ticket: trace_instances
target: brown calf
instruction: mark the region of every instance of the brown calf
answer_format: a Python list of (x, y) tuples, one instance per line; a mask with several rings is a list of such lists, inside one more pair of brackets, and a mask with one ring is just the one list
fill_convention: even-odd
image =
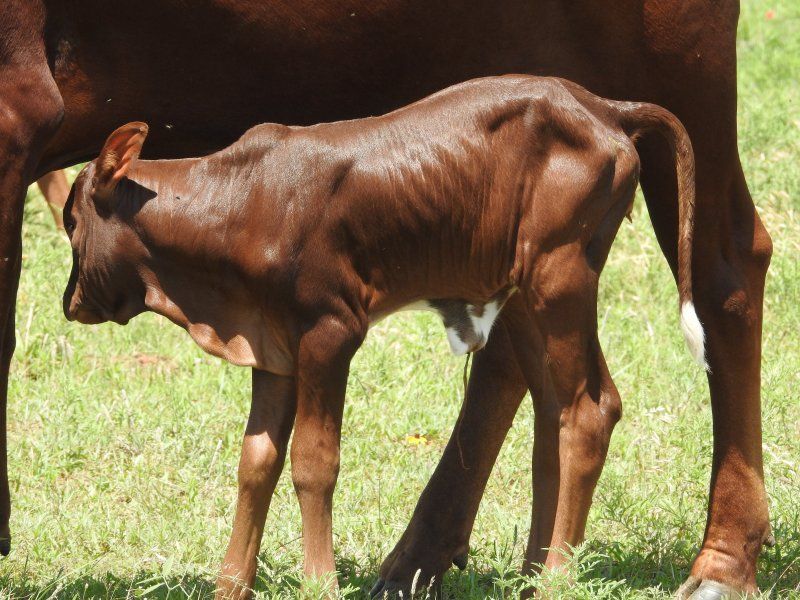
[[(236, 596), (252, 585), (268, 504), (280, 472), (293, 426), (292, 474), (302, 513), (306, 574), (317, 576), (334, 571), (331, 523), (332, 496), (339, 468), (339, 437), (349, 364), (372, 322), (405, 307), (423, 306), (441, 313), (454, 353), (473, 352), (484, 345), (494, 320), (507, 300), (529, 311), (543, 347), (516, 349), (518, 353), (542, 352), (553, 389), (541, 396), (552, 398), (562, 420), (561, 460), (576, 466), (561, 484), (571, 506), (556, 520), (547, 566), (557, 567), (563, 560), (562, 550), (581, 541), (593, 490), (602, 467), (611, 431), (620, 414), (619, 397), (609, 375), (596, 336), (597, 281), (619, 225), (632, 205), (640, 164), (632, 139), (651, 129), (663, 135), (673, 149), (679, 186), (679, 291), (684, 332), (694, 357), (704, 361), (703, 332), (692, 305), (691, 266), (695, 166), (688, 137), (674, 115), (652, 104), (605, 101), (566, 81), (524, 75), (470, 80), (382, 117), (302, 127), (261, 124), (225, 150), (204, 158), (164, 161), (136, 161), (149, 128), (141, 122), (122, 126), (109, 137), (99, 157), (79, 173), (63, 218), (73, 246), (74, 265), (63, 300), (66, 317), (90, 324), (111, 320), (124, 324), (141, 311), (152, 310), (182, 326), (205, 351), (253, 369), (253, 399), (239, 470), (239, 498), (232, 536), (219, 582), (221, 593)], [(542, 373), (528, 373), (530, 388), (540, 388)]]

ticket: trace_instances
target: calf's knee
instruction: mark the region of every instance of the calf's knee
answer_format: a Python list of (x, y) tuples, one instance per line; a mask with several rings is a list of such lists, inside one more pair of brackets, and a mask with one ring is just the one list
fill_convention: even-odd
[(253, 492), (255, 493), (271, 486), (278, 477), (285, 458), (285, 449), (277, 448), (270, 444), (264, 443), (254, 445), (243, 452), (239, 465), (238, 476), (240, 490)]

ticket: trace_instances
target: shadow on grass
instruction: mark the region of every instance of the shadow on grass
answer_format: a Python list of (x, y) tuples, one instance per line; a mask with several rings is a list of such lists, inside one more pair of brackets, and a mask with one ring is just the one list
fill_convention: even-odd
[[(579, 548), (566, 576), (532, 580), (553, 591), (553, 597), (585, 597), (589, 598), (650, 597), (654, 593), (667, 597), (686, 579), (696, 547), (679, 540), (668, 544), (660, 543), (644, 544), (650, 550), (637, 552), (616, 543), (592, 541)], [(4, 598), (34, 600), (55, 598), (67, 600), (98, 598), (110, 599), (149, 598), (160, 600), (201, 599), (214, 597), (214, 574), (167, 575), (143, 572), (131, 577), (118, 577), (114, 574), (77, 576), (59, 575), (44, 584), (32, 585), (14, 578), (0, 576), (0, 593)], [(496, 549), (493, 558), (471, 556), (471, 565), (463, 573), (452, 570), (446, 574), (443, 583), (443, 597), (458, 599), (515, 597), (527, 582), (519, 578), (510, 551)], [(759, 565), (759, 586), (766, 597), (788, 598), (800, 588), (800, 532), (789, 525), (776, 528), (777, 546), (764, 550)], [(305, 588), (301, 594), (302, 581), (296, 576), (296, 566), (268, 559), (260, 560), (255, 590), (261, 598), (309, 598), (324, 597), (324, 592)], [(375, 562), (365, 569), (350, 557), (339, 557), (338, 564), (341, 598), (364, 598), (378, 576)]]
[[(216, 574), (211, 572), (195, 574), (163, 574), (143, 571), (131, 576), (118, 576), (112, 573), (102, 575), (90, 574), (70, 574), (60, 573), (48, 581), (32, 585), (19, 576), (0, 576), (0, 598), (18, 600), (48, 600), (121, 599), (144, 598), (156, 600), (201, 599), (214, 598)], [(325, 596), (324, 585), (300, 581), (295, 575), (297, 571), (294, 565), (269, 563), (259, 560), (258, 574), (254, 589), (259, 598), (321, 598)], [(344, 559), (338, 564), (340, 588), (347, 598), (359, 598), (367, 595), (360, 590), (368, 590), (377, 576), (374, 572), (360, 572), (354, 560)]]
[(207, 598), (213, 596), (214, 588), (213, 581), (201, 576), (191, 575), (168, 577), (161, 575), (143, 573), (125, 579), (109, 573), (99, 576), (89, 575), (74, 577), (58, 576), (43, 585), (33, 586), (15, 581), (6, 581), (0, 577), (0, 587), (4, 598), (27, 600), (43, 600), (52, 598), (65, 599), (109, 599), (150, 598), (162, 600), (173, 600), (189, 598)]
[[(659, 587), (665, 591), (673, 591), (687, 578), (698, 547), (694, 544), (679, 540), (664, 544), (663, 540), (650, 540), (642, 546), (647, 549), (640, 552), (631, 549), (629, 544), (624, 545), (597, 540), (587, 543), (580, 551), (580, 578), (584, 580), (602, 580), (623, 582), (626, 588), (643, 590)], [(787, 593), (797, 593), (800, 588), (800, 532), (796, 526), (778, 523), (773, 530), (777, 544), (771, 548), (764, 548), (759, 559), (757, 578), (759, 588), (762, 593), (770, 597), (787, 597)]]

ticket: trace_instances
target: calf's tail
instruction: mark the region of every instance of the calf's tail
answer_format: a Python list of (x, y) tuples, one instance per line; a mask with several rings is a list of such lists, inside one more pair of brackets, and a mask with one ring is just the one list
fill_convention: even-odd
[(694, 156), (689, 136), (680, 121), (672, 113), (661, 107), (650, 103), (614, 102), (614, 106), (619, 112), (621, 126), (631, 138), (650, 131), (658, 132), (668, 143), (671, 149), (677, 173), (678, 209), (677, 285), (679, 293), (681, 328), (689, 350), (696, 362), (707, 370), (708, 366), (705, 357), (705, 334), (695, 309), (692, 290), (692, 243), (694, 231), (695, 196), (695, 167)]

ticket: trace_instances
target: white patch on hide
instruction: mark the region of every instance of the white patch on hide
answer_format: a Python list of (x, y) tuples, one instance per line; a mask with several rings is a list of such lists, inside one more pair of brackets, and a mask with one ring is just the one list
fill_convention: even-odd
[(468, 353), (471, 349), (461, 338), (458, 333), (454, 328), (446, 328), (446, 332), (452, 353), (456, 356), (460, 356)]
[(500, 311), (500, 306), (498, 300), (493, 300), (484, 306), (482, 315), (479, 317), (475, 316), (475, 306), (469, 305), (468, 309), (473, 328), (478, 337), (481, 341), (480, 348), (475, 348), (475, 350), (482, 348), (486, 344), (492, 327)]

